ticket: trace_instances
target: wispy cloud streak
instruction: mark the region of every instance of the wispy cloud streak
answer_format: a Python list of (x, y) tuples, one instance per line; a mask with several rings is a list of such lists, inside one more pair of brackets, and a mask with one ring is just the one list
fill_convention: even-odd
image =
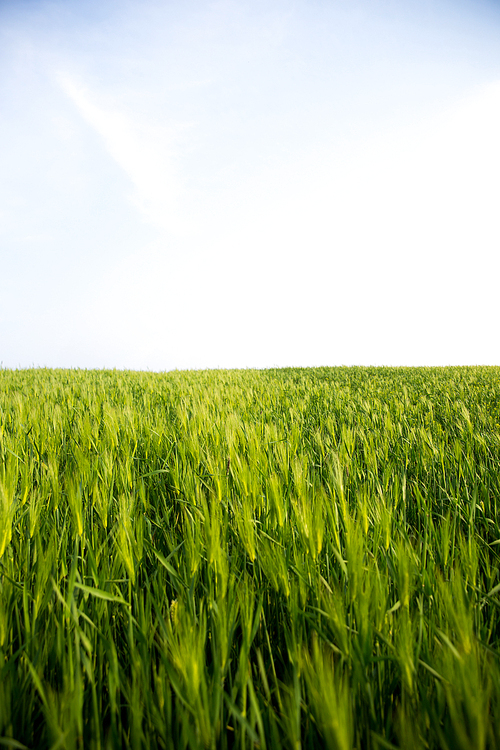
[(96, 97), (83, 86), (79, 85), (67, 74), (59, 73), (57, 79), (62, 89), (72, 101), (85, 121), (101, 136), (106, 150), (109, 155), (129, 177), (135, 189), (129, 199), (145, 220), (162, 230), (175, 233), (181, 231), (181, 222), (179, 216), (179, 205), (180, 183), (175, 163), (177, 136), (184, 126), (174, 126), (170, 127), (149, 121), (146, 125), (138, 116), (109, 107), (100, 106), (96, 101)]

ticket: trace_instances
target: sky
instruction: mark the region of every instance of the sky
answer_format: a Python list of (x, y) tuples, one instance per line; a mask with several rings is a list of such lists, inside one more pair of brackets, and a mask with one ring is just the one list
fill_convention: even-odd
[(479, 0), (0, 0), (0, 361), (2, 367), (110, 368), (161, 371), (177, 369), (360, 365), (399, 366), (500, 365), (500, 218), (500, 1)]

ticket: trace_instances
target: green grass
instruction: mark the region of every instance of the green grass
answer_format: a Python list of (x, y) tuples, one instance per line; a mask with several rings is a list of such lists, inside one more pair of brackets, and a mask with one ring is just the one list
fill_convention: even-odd
[(0, 748), (239, 748), (423, 749), (480, 750), (500, 747), (500, 367), (461, 368), (339, 368), (153, 373), (46, 370), (0, 370)]

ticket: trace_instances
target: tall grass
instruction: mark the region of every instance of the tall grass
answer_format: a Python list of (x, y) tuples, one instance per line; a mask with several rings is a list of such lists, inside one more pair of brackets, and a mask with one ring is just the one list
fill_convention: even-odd
[(0, 746), (38, 748), (193, 748), (331, 748), (335, 750), (398, 748), (490, 749), (500, 747), (500, 368), (336, 368), (158, 373), (100, 371), (0, 370)]

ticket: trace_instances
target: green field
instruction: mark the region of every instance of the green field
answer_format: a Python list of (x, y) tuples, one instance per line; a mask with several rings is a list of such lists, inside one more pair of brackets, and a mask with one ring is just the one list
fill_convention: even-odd
[(456, 368), (335, 368), (154, 373), (68, 370), (0, 370), (0, 748), (104, 748), (265, 748), (357, 750), (376, 748), (476, 750), (500, 747), (500, 367)]

